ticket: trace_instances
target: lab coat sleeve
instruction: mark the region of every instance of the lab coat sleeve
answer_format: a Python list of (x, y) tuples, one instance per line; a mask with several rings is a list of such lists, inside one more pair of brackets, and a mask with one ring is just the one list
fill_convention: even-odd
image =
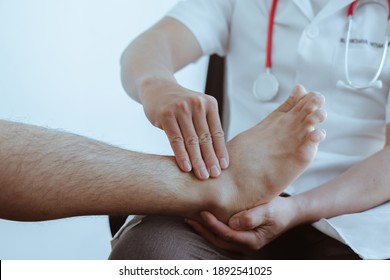
[(218, 54), (218, 55), (223, 56), (227, 53), (229, 38), (230, 21), (232, 12), (233, 12), (234, 0), (181, 0), (168, 12), (167, 16), (172, 17), (181, 22), (192, 32), (198, 41), (202, 49), (204, 55)]

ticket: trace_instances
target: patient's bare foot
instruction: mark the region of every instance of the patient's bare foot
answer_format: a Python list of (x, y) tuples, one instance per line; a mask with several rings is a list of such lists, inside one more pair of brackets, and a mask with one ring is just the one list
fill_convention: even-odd
[(303, 87), (297, 86), (288, 100), (256, 126), (238, 135), (228, 143), (228, 147), (232, 165), (225, 172), (233, 183), (233, 190), (228, 186), (221, 189), (219, 194), (220, 204), (217, 208), (212, 210), (215, 215), (222, 220), (227, 219), (234, 211), (246, 209), (269, 201), (274, 197), (278, 195), (305, 170), (315, 157), (319, 143), (325, 138), (325, 131), (313, 129), (315, 125), (325, 120), (326, 112), (321, 109), (324, 103), (324, 97), (317, 93), (306, 93)]

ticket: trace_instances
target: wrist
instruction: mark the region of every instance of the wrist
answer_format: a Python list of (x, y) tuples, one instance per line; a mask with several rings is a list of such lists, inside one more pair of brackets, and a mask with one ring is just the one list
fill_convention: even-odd
[(318, 211), (316, 210), (315, 203), (313, 203), (312, 199), (309, 198), (306, 193), (302, 193), (288, 198), (291, 202), (293, 205), (294, 213), (294, 217), (291, 221), (293, 227), (303, 224), (313, 223), (321, 218), (318, 214)]
[(138, 91), (140, 100), (143, 105), (144, 101), (148, 99), (149, 98), (155, 98), (156, 94), (167, 93), (171, 91), (179, 86), (173, 75), (166, 75), (162, 76), (149, 76), (145, 78), (144, 78), (139, 82)]

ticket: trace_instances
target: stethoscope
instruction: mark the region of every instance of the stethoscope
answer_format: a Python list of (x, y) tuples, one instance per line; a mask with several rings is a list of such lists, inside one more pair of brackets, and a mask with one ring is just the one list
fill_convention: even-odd
[[(253, 93), (256, 99), (263, 101), (268, 101), (273, 99), (277, 95), (279, 88), (279, 83), (276, 77), (272, 72), (272, 44), (274, 20), (277, 4), (277, 0), (273, 0), (272, 2), (268, 24), (267, 40), (266, 45), (266, 58), (265, 71), (258, 76), (253, 85)], [(356, 0), (350, 4), (347, 15), (348, 17), (348, 26), (345, 45), (345, 58), (344, 63), (345, 81), (339, 80), (337, 83), (337, 87), (342, 87), (360, 90), (370, 88), (382, 88), (382, 81), (378, 79), (383, 69), (388, 47), (390, 32), (390, 0), (388, 0), (388, 13), (386, 33), (383, 45), (383, 52), (379, 66), (373, 78), (365, 85), (359, 85), (351, 80), (349, 68), (349, 55), (350, 39), (353, 22), (353, 14), (358, 0)], [(378, 4), (380, 3), (376, 2), (374, 3)]]

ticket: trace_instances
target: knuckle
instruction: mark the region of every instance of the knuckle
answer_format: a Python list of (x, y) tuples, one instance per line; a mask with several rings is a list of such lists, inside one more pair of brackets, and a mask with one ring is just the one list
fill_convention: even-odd
[(211, 144), (212, 142), (212, 138), (210, 133), (203, 133), (200, 135), (199, 142), (202, 146), (203, 145)]
[(205, 106), (204, 97), (200, 95), (196, 95), (191, 98), (191, 103), (194, 108), (198, 111), (202, 112), (205, 111)]
[(243, 225), (247, 228), (253, 228), (255, 225), (255, 223), (252, 215), (248, 212), (244, 212), (240, 218), (240, 221), (242, 225)]
[(188, 146), (192, 146), (199, 145), (199, 140), (198, 136), (194, 135), (193, 135), (189, 137), (188, 137), (185, 142), (186, 142), (187, 147)]
[(170, 107), (166, 107), (168, 108), (164, 108), (161, 112), (161, 115), (163, 119), (169, 119), (174, 117), (174, 112)]
[(170, 138), (170, 143), (175, 145), (179, 144), (183, 144), (184, 142), (183, 137), (181, 136), (176, 135), (178, 136), (174, 136)]
[(218, 108), (218, 103), (217, 99), (213, 96), (209, 95), (206, 95), (206, 98), (209, 106), (213, 108)]
[(191, 113), (190, 105), (187, 105), (189, 104), (185, 101), (183, 100), (176, 102), (176, 108), (182, 113), (188, 115)]
[(217, 129), (213, 131), (212, 134), (212, 138), (219, 139), (224, 139), (225, 135), (224, 131), (221, 129)]
[(175, 157), (177, 161), (182, 162), (189, 159), (188, 158), (188, 157), (186, 152), (184, 151), (180, 151), (175, 153)]

